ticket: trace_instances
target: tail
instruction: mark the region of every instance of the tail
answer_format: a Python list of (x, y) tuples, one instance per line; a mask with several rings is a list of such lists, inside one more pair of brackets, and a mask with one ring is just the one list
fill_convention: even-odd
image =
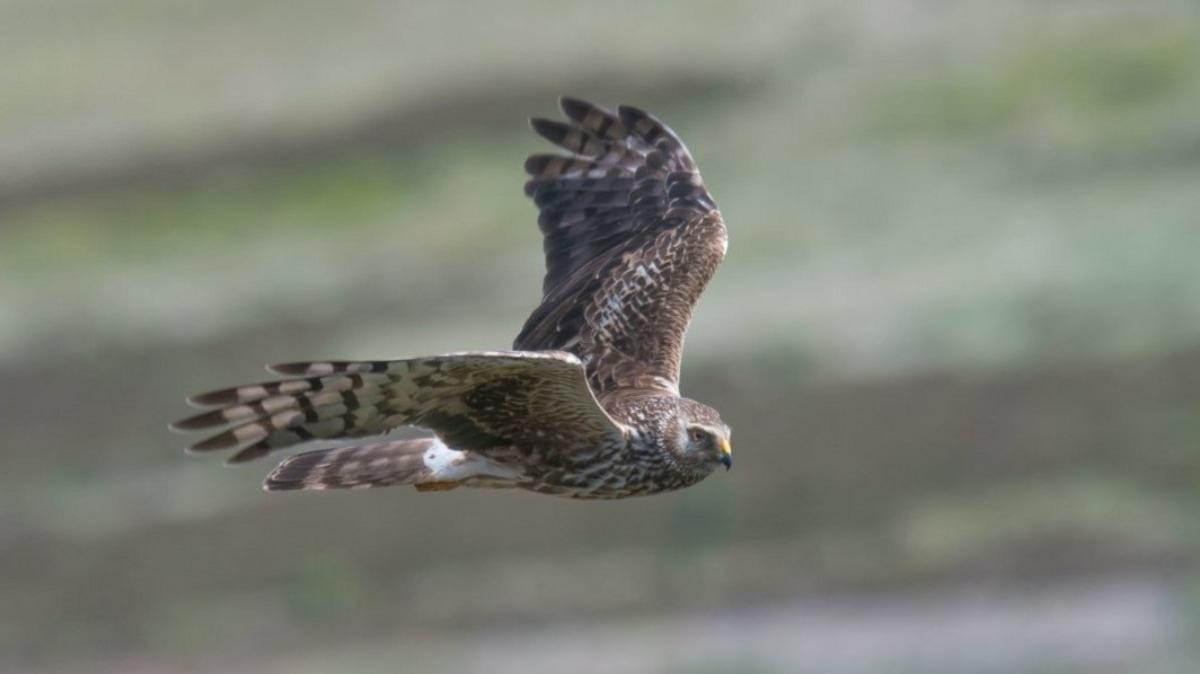
[(399, 485), (412, 485), (421, 491), (447, 490), (466, 484), (502, 487), (514, 476), (512, 472), (479, 455), (448, 448), (440, 439), (435, 437), (382, 442), (309, 451), (297, 454), (281, 462), (265, 479), (264, 488), (269, 491), (341, 489)]

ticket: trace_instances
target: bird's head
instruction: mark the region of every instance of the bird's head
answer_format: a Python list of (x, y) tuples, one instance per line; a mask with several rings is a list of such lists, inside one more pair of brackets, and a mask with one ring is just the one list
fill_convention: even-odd
[(732, 467), (731, 429), (723, 422), (715, 409), (684, 397), (680, 402), (679, 426), (677, 439), (681, 461), (690, 467), (708, 473), (721, 464), (727, 469)]

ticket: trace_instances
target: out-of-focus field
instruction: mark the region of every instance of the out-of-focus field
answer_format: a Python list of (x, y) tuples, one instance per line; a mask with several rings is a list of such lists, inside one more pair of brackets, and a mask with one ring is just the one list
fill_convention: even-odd
[[(1184, 673), (1200, 664), (1200, 75), (1200, 8), (1194, 2), (976, 1), (541, 4), (124, 0), (47, 3), (22, 0), (0, 4), (0, 672), (873, 672)], [(540, 145), (523, 123), (528, 114), (551, 115), (559, 93), (644, 106), (669, 122), (690, 145), (732, 231), (729, 257), (703, 301), (689, 338), (683, 392), (718, 407), (733, 428), (738, 467), (684, 493), (618, 503), (580, 503), (515, 493), (404, 491), (266, 495), (257, 486), (268, 464), (226, 469), (210, 457), (186, 457), (165, 424), (186, 413), (184, 395), (253, 378), (263, 363), (322, 357), (384, 357), (506, 346), (539, 296), (542, 252), (531, 205), (521, 196), (521, 159)]]

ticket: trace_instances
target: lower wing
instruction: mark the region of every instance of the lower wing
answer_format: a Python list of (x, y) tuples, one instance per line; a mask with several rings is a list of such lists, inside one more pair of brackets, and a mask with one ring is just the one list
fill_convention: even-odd
[(175, 431), (205, 431), (213, 434), (189, 447), (190, 452), (234, 450), (230, 463), (246, 461), (311, 440), (361, 437), (380, 434), (402, 426), (418, 426), (435, 432), (454, 448), (467, 450), (516, 445), (594, 446), (623, 436), (625, 429), (600, 407), (588, 385), (582, 362), (565, 352), (511, 351), (507, 352), (470, 352), (401, 360), (300, 362), (273, 366), (269, 369), (290, 378), (223, 389), (189, 398), (190, 404), (214, 408), (171, 424)]

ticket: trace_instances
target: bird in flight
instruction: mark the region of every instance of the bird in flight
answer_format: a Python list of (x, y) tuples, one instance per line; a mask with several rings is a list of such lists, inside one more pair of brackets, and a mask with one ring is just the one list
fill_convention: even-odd
[[(636, 107), (621, 106), (614, 112), (575, 98), (563, 97), (559, 104), (568, 122), (532, 118), (533, 131), (567, 152), (527, 157), (525, 192), (538, 207), (546, 261), (543, 296), (508, 351), (482, 351), (393, 360), (294, 362), (269, 367), (284, 379), (217, 390), (189, 398), (191, 405), (210, 409), (172, 424), (175, 430), (210, 434), (189, 448), (193, 452), (232, 450), (231, 464), (245, 461), (312, 440), (337, 440), (340, 446), (303, 452), (285, 459), (267, 477), (263, 487), (270, 491), (410, 485), (423, 492), (460, 487), (515, 488), (575, 498), (612, 499), (669, 491), (696, 484), (720, 466), (731, 467), (730, 429), (713, 408), (681, 396), (678, 383), (683, 342), (696, 302), (727, 252), (726, 226), (686, 147), (670, 128)], [(362, 440), (406, 425), (430, 431), (430, 438)]]

